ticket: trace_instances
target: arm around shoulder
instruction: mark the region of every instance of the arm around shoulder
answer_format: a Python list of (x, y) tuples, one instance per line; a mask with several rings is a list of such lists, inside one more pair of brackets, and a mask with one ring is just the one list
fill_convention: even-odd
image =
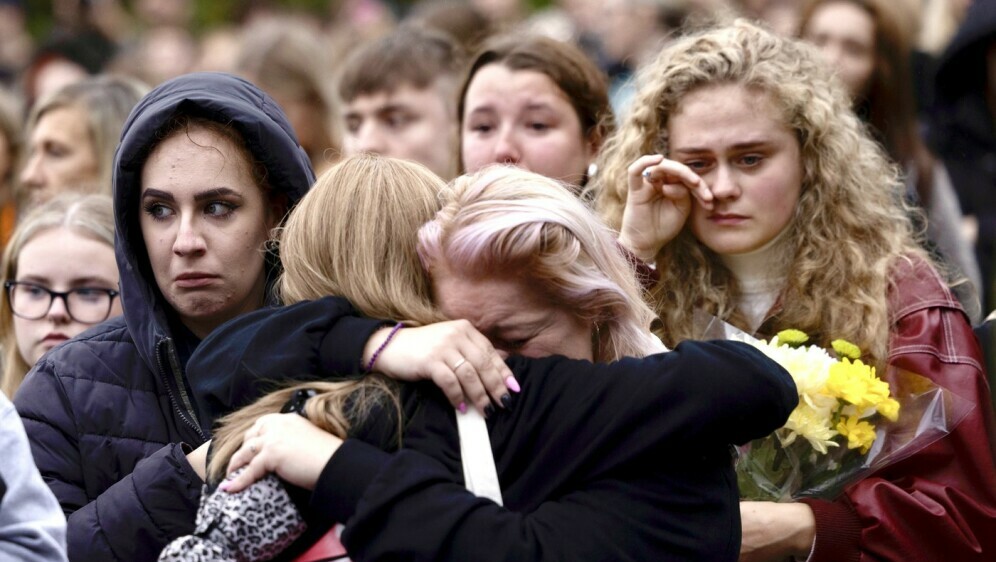
[(339, 297), (325, 297), (312, 301), (304, 301), (283, 307), (264, 308), (241, 316), (215, 329), (198, 347), (188, 362), (187, 369), (202, 426), (208, 430), (218, 417), (248, 404), (269, 390), (272, 380), (312, 379), (322, 376), (347, 376), (363, 373), (361, 365), (364, 345), (371, 334), (383, 325), (383, 321), (361, 318), (349, 302)]

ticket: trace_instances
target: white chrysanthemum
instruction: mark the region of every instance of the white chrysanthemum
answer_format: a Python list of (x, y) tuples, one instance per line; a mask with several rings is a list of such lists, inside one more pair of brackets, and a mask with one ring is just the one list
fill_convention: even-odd
[(785, 368), (794, 379), (799, 393), (799, 405), (792, 413), (783, 429), (778, 432), (778, 436), (784, 445), (791, 444), (799, 435), (809, 441), (813, 448), (821, 453), (826, 453), (828, 447), (838, 446), (832, 439), (838, 434), (831, 424), (834, 410), (838, 405), (838, 401), (835, 397), (825, 394), (825, 385), (830, 372), (830, 367), (838, 361), (829, 355), (824, 349), (814, 346), (789, 347), (779, 345), (777, 336), (768, 342), (748, 337), (739, 338), (754, 346)]

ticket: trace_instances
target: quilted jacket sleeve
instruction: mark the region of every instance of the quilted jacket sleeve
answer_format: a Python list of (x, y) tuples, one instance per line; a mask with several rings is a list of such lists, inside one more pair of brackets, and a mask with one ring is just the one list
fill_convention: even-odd
[(184, 444), (169, 444), (136, 464), (134, 470), (106, 489), (92, 494), (90, 488), (100, 489), (91, 482), (87, 466), (93, 459), (84, 458), (81, 449), (75, 409), (66, 386), (80, 381), (58, 377), (56, 362), (43, 359), (28, 376), (18, 393), (15, 402), (24, 423), (39, 471), (55, 495), (68, 519), (67, 549), (70, 561), (131, 561), (154, 560), (170, 538), (191, 532), (199, 498), (201, 481), (185, 459)]

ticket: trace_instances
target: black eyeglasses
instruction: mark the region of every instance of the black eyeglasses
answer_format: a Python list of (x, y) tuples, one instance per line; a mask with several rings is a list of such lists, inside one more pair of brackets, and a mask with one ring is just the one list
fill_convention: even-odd
[(7, 280), (4, 284), (13, 314), (22, 318), (32, 320), (40, 319), (48, 314), (55, 298), (61, 298), (71, 319), (81, 323), (94, 324), (106, 320), (110, 313), (114, 300), (119, 294), (117, 290), (94, 287), (78, 287), (65, 292), (58, 292), (36, 283)]

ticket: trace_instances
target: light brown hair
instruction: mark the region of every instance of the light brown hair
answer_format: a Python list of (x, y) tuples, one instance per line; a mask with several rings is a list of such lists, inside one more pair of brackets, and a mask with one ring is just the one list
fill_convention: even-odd
[(299, 139), (309, 145), (301, 147), (307, 151), (314, 170), (322, 169), (327, 161), (337, 159), (341, 151), (341, 133), (339, 125), (339, 105), (335, 92), (332, 68), (321, 53), (330, 49), (317, 30), (310, 27), (307, 22), (288, 17), (262, 19), (255, 22), (242, 33), (242, 45), (236, 61), (236, 69), (270, 95), (304, 102), (311, 111), (311, 118), (319, 125), (317, 139)]
[[(24, 246), (42, 232), (57, 228), (67, 228), (81, 235), (106, 244), (114, 249), (114, 219), (111, 200), (108, 195), (67, 193), (57, 196), (29, 212), (17, 227), (4, 251), (0, 268), (4, 280), (16, 280), (19, 256)], [(0, 340), (3, 350), (3, 371), (0, 380), (0, 390), (12, 398), (31, 367), (21, 355), (17, 344), (12, 311), (6, 290), (0, 299)]]
[[(464, 67), (465, 55), (455, 41), (447, 34), (413, 25), (402, 25), (393, 33), (362, 46), (349, 57), (344, 64), (339, 81), (339, 95), (344, 102), (349, 103), (361, 96), (394, 91), (403, 85), (409, 85), (421, 91), (438, 82), (444, 85), (444, 93), (451, 94), (457, 80)], [(454, 100), (450, 99), (448, 105), (452, 108)]]
[(626, 356), (640, 357), (663, 350), (663, 346), (649, 331), (654, 315), (644, 301), (632, 267), (619, 248), (615, 234), (564, 184), (536, 173), (509, 166), (496, 165), (455, 179), (441, 194), (442, 207), (435, 219), (420, 229), (418, 251), (429, 273), (442, 267), (470, 276), (498, 276), (519, 272), (550, 299), (593, 327), (593, 356), (596, 361), (613, 361)]
[(114, 153), (119, 142), (124, 124), (132, 109), (149, 90), (148, 85), (134, 78), (118, 75), (98, 75), (79, 82), (68, 84), (36, 102), (29, 113), (26, 124), (28, 137), (45, 114), (53, 110), (68, 107), (76, 107), (83, 111), (87, 120), (87, 132), (99, 165), (98, 180), (91, 186), (80, 186), (109, 195), (111, 191)]

